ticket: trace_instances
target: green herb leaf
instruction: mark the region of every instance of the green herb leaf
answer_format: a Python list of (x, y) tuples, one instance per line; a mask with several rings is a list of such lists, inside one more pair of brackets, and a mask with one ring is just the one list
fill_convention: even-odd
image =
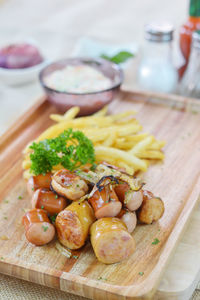
[(57, 215), (58, 214), (55, 214), (49, 217), (52, 223), (56, 223), (55, 222)]
[(44, 206), (42, 204), (41, 209), (44, 209)]
[(71, 256), (75, 259), (78, 259), (80, 257), (76, 255)]
[(18, 196), (18, 199), (21, 200), (22, 198), (22, 196)]
[(125, 61), (134, 56), (133, 54), (127, 51), (122, 51), (113, 56), (110, 56), (103, 54), (100, 56), (105, 59), (115, 63), (118, 64), (125, 62)]
[(100, 276), (96, 279), (98, 280), (102, 280), (107, 281), (107, 278), (104, 278)]
[(141, 276), (145, 275), (144, 274), (144, 272), (139, 272), (138, 274)]
[(98, 165), (94, 163), (91, 167), (91, 169), (90, 167), (91, 171), (95, 171), (97, 166)]
[(29, 148), (34, 151), (30, 155), (31, 165), (30, 169), (35, 175), (44, 174), (51, 171), (54, 166), (61, 164), (65, 168), (71, 171), (78, 168), (82, 165), (89, 163), (93, 164), (95, 159), (95, 154), (93, 145), (91, 141), (80, 131), (73, 131), (72, 129), (68, 129), (61, 133), (58, 137), (41, 141), (37, 143), (35, 141)]
[(47, 231), (49, 227), (47, 226), (42, 225), (42, 227), (45, 233)]
[(153, 242), (152, 241), (152, 245), (156, 245), (160, 242), (158, 238), (155, 238)]
[(58, 195), (56, 193), (55, 198), (56, 199), (58, 199)]

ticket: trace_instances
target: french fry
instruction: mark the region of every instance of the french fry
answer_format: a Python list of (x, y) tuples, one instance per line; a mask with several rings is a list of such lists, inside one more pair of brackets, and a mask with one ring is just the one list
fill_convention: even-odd
[(106, 104), (102, 109), (92, 115), (94, 116), (98, 116), (96, 117), (100, 116), (101, 116), (101, 117), (106, 115), (108, 110), (108, 106)]
[(147, 137), (134, 146), (129, 152), (130, 154), (134, 154), (137, 155), (138, 153), (142, 153), (151, 143), (152, 145), (153, 140), (154, 142), (154, 138), (153, 136), (149, 136)]
[(64, 115), (55, 114), (51, 114), (50, 117), (53, 120), (57, 122), (62, 122), (67, 120), (71, 120), (75, 118), (78, 114), (80, 110), (80, 108), (76, 106), (74, 107), (73, 107), (67, 111)]
[(134, 168), (129, 165), (128, 164), (121, 161), (118, 161), (118, 166), (121, 168), (125, 168), (126, 172), (130, 175), (134, 175), (135, 171)]
[(26, 170), (30, 168), (31, 166), (31, 161), (29, 157), (28, 159), (26, 159), (22, 162), (22, 166), (24, 170)]
[(104, 146), (108, 146), (106, 147), (112, 146), (116, 138), (116, 134), (117, 136), (116, 132), (113, 133), (108, 135), (107, 139), (104, 140), (102, 144)]
[(23, 177), (26, 181), (27, 180), (32, 176), (34, 175), (30, 172), (30, 169), (28, 169), (23, 172)]
[(151, 146), (147, 148), (150, 150), (159, 150), (163, 148), (165, 146), (166, 142), (164, 141), (155, 141), (150, 145)]
[(137, 154), (138, 157), (142, 159), (144, 158), (147, 159), (156, 159), (163, 160), (164, 158), (165, 157), (163, 152), (155, 150), (151, 150), (147, 151), (144, 151), (140, 153)]
[(122, 161), (134, 167), (135, 170), (139, 170), (146, 171), (147, 167), (145, 162), (134, 155), (124, 151), (110, 147), (98, 146), (99, 147), (95, 147), (95, 151), (96, 157), (101, 157), (103, 158), (105, 156), (111, 157), (117, 161), (118, 160)]

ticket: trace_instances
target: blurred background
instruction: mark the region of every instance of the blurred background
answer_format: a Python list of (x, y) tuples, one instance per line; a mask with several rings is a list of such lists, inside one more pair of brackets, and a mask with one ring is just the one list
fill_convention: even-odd
[[(27, 1), (23, 0), (0, 0), (0, 47), (19, 40), (26, 41), (34, 41), (47, 59), (51, 61), (64, 57), (84, 54), (84, 47), (89, 48), (87, 39), (91, 40), (97, 43), (101, 43), (114, 46), (125, 45), (135, 53), (135, 59), (142, 53), (144, 41), (144, 25), (153, 21), (166, 21), (172, 23), (175, 29), (175, 35), (173, 43), (173, 52), (177, 58), (179, 55), (179, 35), (180, 27), (186, 19), (188, 12), (188, 6), (189, 4), (187, 0), (171, 0), (167, 1), (161, 0), (127, 0), (123, 1), (119, 0), (86, 0), (82, 1), (78, 0), (31, 0)], [(0, 97), (3, 108), (0, 113), (0, 133), (2, 133), (24, 112), (29, 108), (42, 93), (42, 89), (37, 81), (18, 86), (8, 85), (2, 80), (0, 82)], [(134, 79), (134, 68), (133, 66), (129, 80), (128, 85), (135, 84)]]

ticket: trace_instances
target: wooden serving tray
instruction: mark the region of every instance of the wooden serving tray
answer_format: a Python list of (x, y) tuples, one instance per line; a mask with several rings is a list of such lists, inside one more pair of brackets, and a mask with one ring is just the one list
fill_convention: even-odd
[[(134, 93), (122, 92), (117, 99), (109, 105), (110, 112), (119, 112), (132, 109), (138, 111), (137, 117), (143, 126), (145, 131), (153, 134), (159, 139), (166, 140), (167, 144), (164, 150), (166, 155), (164, 163), (154, 163), (144, 175), (148, 188), (163, 199), (165, 204), (165, 212), (162, 218), (157, 223), (150, 225), (139, 225), (134, 232), (137, 247), (135, 253), (126, 261), (111, 265), (105, 265), (97, 261), (89, 243), (75, 254), (79, 256), (78, 260), (72, 257), (68, 259), (55, 249), (55, 241), (43, 247), (35, 247), (27, 242), (24, 235), (24, 229), (20, 222), (26, 208), (30, 208), (30, 199), (26, 191), (26, 185), (23, 179), (21, 166), (22, 160), (21, 152), (27, 143), (35, 138), (53, 122), (48, 117), (50, 113), (55, 113), (56, 109), (43, 98), (38, 101), (10, 130), (1, 137), (0, 142), (1, 163), (0, 176), (0, 272), (6, 274), (94, 299), (114, 300), (121, 299), (144, 299), (152, 297), (155, 292), (168, 261), (196, 205), (200, 191), (200, 173), (199, 169), (200, 163), (200, 115), (196, 112), (200, 110), (200, 105), (198, 101), (176, 97), (157, 99), (153, 94), (153, 98), (143, 95), (136, 98)], [(155, 238), (161, 241), (156, 245), (151, 245)], [(142, 277), (139, 272), (144, 272)]]

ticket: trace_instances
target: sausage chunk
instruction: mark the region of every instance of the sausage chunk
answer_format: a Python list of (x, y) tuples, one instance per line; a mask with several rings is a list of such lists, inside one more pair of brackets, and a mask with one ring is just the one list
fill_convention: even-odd
[(50, 188), (52, 173), (47, 173), (44, 175), (42, 174), (35, 176), (30, 177), (27, 183), (27, 189), (30, 195), (32, 195), (34, 192), (35, 191), (40, 188), (45, 188), (49, 189)]
[(94, 210), (96, 218), (98, 219), (104, 217), (114, 217), (118, 215), (121, 209), (122, 205), (117, 196), (112, 186), (106, 185), (101, 191), (97, 190), (88, 200), (89, 202), (92, 206)]
[(64, 196), (70, 200), (74, 201), (79, 199), (83, 196), (88, 192), (88, 186), (84, 180), (82, 179), (77, 175), (65, 169), (63, 169), (58, 171), (53, 175), (51, 185), (52, 187), (59, 195)]
[(48, 218), (47, 214), (44, 210), (38, 209), (34, 209), (32, 210), (31, 210), (25, 214), (22, 220), (22, 222), (25, 228), (25, 233), (26, 237), (29, 242), (38, 246), (44, 245), (50, 242), (54, 237), (55, 233), (55, 229)]
[(84, 244), (88, 236), (90, 226), (95, 220), (94, 214), (92, 209), (88, 202), (84, 201), (85, 202), (74, 202), (70, 205), (64, 210), (59, 213), (56, 219), (55, 225), (57, 230), (58, 238), (61, 244), (62, 244), (70, 249), (77, 249), (81, 248)]
[(119, 199), (130, 211), (134, 211), (138, 209), (141, 205), (143, 200), (143, 193), (141, 188), (139, 191), (135, 191), (131, 190), (128, 184), (124, 182), (121, 182), (120, 184), (115, 187), (115, 191)]
[(97, 221), (92, 225), (90, 230), (91, 236), (91, 242), (96, 256), (98, 260), (106, 264), (110, 264), (119, 262), (127, 258), (132, 255), (135, 250), (135, 241), (133, 237), (129, 234), (125, 225), (122, 221), (117, 218), (102, 218)]
[(154, 222), (152, 221), (156, 221), (159, 220), (162, 216), (164, 212), (164, 204), (162, 200), (158, 197), (156, 197), (150, 192), (146, 190), (144, 190), (143, 193), (143, 202), (140, 208), (137, 213), (139, 221), (146, 224), (150, 224)]
[(61, 211), (67, 206), (67, 200), (64, 198), (59, 196), (53, 192), (49, 190), (40, 188), (35, 191), (32, 198), (32, 208), (38, 208), (46, 210), (50, 215), (58, 214)]
[(137, 224), (137, 220), (136, 213), (134, 212), (129, 211), (124, 209), (122, 209), (117, 217), (122, 221), (124, 222), (126, 226), (129, 233), (132, 233), (134, 230)]

